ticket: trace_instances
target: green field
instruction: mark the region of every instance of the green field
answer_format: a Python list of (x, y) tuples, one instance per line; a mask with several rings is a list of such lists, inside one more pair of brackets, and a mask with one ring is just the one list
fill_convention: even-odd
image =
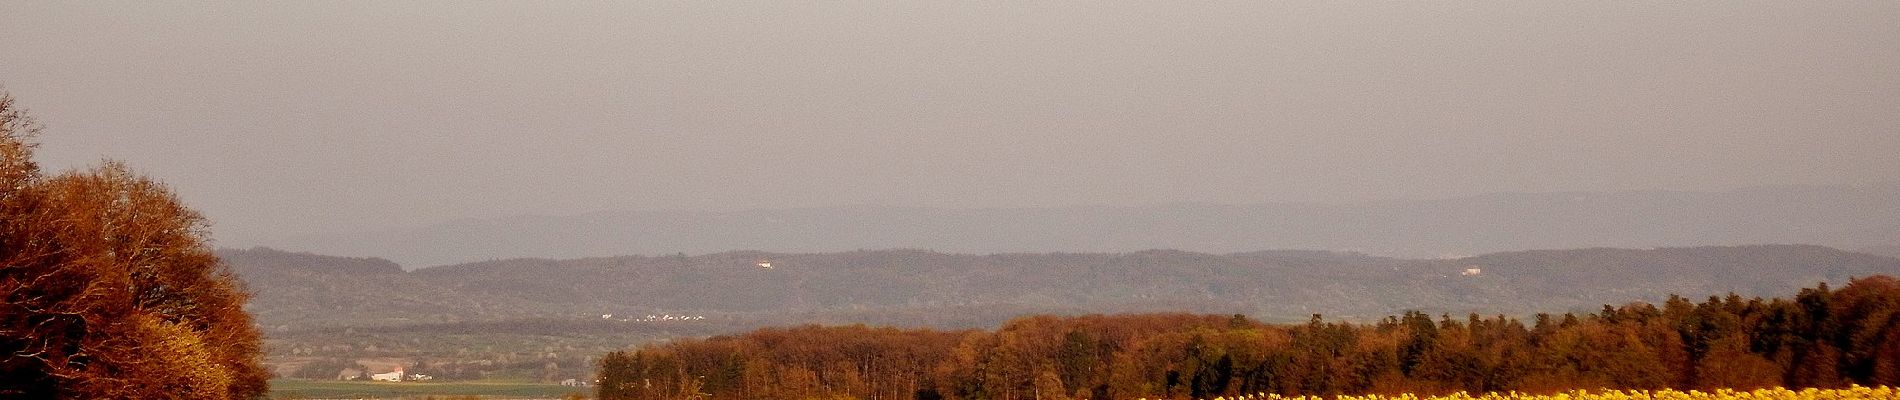
[(434, 382), (398, 382), (324, 381), (289, 379), (270, 380), (272, 399), (320, 399), (343, 398), (421, 399), (433, 396), (439, 398), (454, 396), (479, 396), (483, 398), (506, 399), (531, 398), (559, 398), (564, 395), (575, 393), (592, 396), (591, 388), (568, 387), (551, 384), (498, 381)]

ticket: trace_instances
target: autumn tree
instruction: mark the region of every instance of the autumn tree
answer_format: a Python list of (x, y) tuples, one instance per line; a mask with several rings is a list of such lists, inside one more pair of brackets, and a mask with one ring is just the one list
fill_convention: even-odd
[(242, 308), (248, 297), (238, 281), (210, 251), (204, 218), (184, 205), (162, 184), (136, 174), (114, 161), (90, 170), (43, 176), (31, 160), (32, 140), (40, 128), (15, 107), (11, 97), (0, 94), (0, 297), (0, 397), (53, 398), (246, 399), (264, 396), (268, 374), (261, 366), (260, 336)]

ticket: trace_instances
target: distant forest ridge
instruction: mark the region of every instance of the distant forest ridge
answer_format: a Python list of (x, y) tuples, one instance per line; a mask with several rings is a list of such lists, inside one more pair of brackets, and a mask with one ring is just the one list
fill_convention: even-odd
[[(915, 250), (889, 250), (794, 254), (745, 251), (698, 255), (601, 257), (565, 260), (510, 259), (404, 271), (390, 260), (328, 256), (265, 249), (223, 250), (219, 254), (256, 294), (249, 308), (269, 331), (280, 332), (350, 326), (387, 326), (540, 319), (638, 319), (654, 315), (667, 324), (741, 326), (790, 322), (859, 323), (950, 328), (992, 327), (1013, 316), (1030, 313), (1066, 314), (1175, 311), (1245, 315), (1271, 321), (1298, 321), (1317, 313), (1339, 320), (1363, 321), (1413, 310), (1430, 313), (1527, 315), (1538, 312), (1588, 311), (1604, 304), (1663, 301), (1668, 294), (1770, 296), (1823, 282), (1842, 284), (1852, 277), (1900, 274), (1900, 259), (1809, 245), (1757, 245), (1751, 246), (1626, 249), (1603, 248), (1509, 252), (1453, 259), (1404, 259), (1319, 251), (1273, 251), (1221, 254), (1158, 250), (1123, 253), (1017, 253), (974, 255)], [(667, 316), (704, 316), (704, 320), (665, 320)]]
[(837, 252), (858, 249), (919, 248), (956, 253), (1067, 252), (1125, 252), (1159, 248), (1223, 254), (1268, 249), (1318, 249), (1410, 258), (1444, 258), (1529, 249), (1609, 247), (1640, 248), (1773, 243), (1808, 243), (1861, 251), (1900, 247), (1900, 183), (1857, 186), (1774, 186), (1710, 192), (1658, 191), (1503, 193), (1445, 199), (1370, 202), (1341, 204), (1285, 203), (1243, 205), (1177, 204), (1119, 207), (1095, 206), (971, 209), (858, 206), (718, 212), (702, 211), (614, 211), (568, 216), (530, 216), (462, 220), (396, 231), (293, 234), (275, 238), (241, 238), (243, 242), (331, 254), (370, 255), (391, 259), (409, 268), (511, 258), (572, 258), (629, 255), (708, 254), (743, 249), (801, 253)]

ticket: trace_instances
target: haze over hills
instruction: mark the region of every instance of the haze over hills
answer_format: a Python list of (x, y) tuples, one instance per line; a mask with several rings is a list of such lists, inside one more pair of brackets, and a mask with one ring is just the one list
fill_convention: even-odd
[(1505, 193), (1447, 199), (1346, 204), (1288, 203), (1247, 205), (1175, 204), (1134, 207), (1091, 207), (964, 209), (863, 206), (719, 212), (689, 211), (631, 211), (562, 216), (525, 216), (497, 219), (469, 219), (406, 230), (309, 235), (257, 241), (272, 246), (320, 253), (385, 257), (411, 268), (507, 258), (572, 258), (621, 255), (706, 254), (746, 248), (782, 252), (829, 252), (889, 248), (923, 248), (954, 253), (1049, 252), (1123, 252), (1157, 248), (1216, 253), (1278, 248), (1335, 250), (1404, 258), (1439, 258), (1531, 249), (1606, 247), (1638, 248), (1773, 243), (1812, 243), (1851, 250), (1900, 244), (1900, 184), (1862, 186), (1770, 186), (1715, 192), (1668, 191)]
[[(383, 326), (513, 320), (587, 320), (603, 316), (702, 315), (721, 323), (874, 323), (952, 327), (987, 327), (1016, 315), (1033, 312), (1074, 313), (1158, 311), (1247, 314), (1269, 320), (1298, 320), (1315, 313), (1346, 319), (1373, 319), (1405, 311), (1526, 315), (1539, 312), (1592, 311), (1604, 304), (1661, 300), (1670, 293), (1694, 297), (1734, 292), (1747, 296), (1778, 296), (1819, 282), (1844, 283), (1849, 277), (1900, 273), (1900, 260), (1809, 245), (1765, 245), (1636, 250), (1608, 248), (1511, 252), (1456, 259), (1401, 259), (1316, 251), (1272, 251), (1226, 254), (1155, 250), (1126, 253), (951, 254), (920, 250), (890, 250), (803, 254), (732, 252), (693, 256), (629, 256), (564, 260), (512, 259), (404, 271), (386, 260), (322, 256), (265, 249), (225, 250), (220, 253), (257, 295), (250, 306), (259, 323), (276, 332), (347, 326)], [(771, 260), (773, 269), (758, 268), (758, 260)]]
[(1900, 258), (1900, 245), (1890, 245), (1888, 246), (1877, 246), (1858, 249), (1856, 251), (1864, 253)]

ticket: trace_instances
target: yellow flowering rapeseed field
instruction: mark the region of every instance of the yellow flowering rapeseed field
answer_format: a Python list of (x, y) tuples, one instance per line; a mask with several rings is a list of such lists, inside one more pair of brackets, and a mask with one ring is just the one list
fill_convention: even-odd
[(1808, 389), (1796, 390), (1774, 388), (1743, 391), (1720, 389), (1712, 391), (1644, 390), (1577, 390), (1553, 394), (1525, 394), (1513, 392), (1499, 393), (1470, 394), (1462, 392), (1439, 396), (1395, 395), (1327, 396), (1283, 396), (1275, 394), (1267, 394), (1220, 397), (1208, 400), (1840, 400), (1863, 399), (1900, 399), (1900, 391), (1885, 386), (1875, 387), (1852, 386), (1839, 389)]

